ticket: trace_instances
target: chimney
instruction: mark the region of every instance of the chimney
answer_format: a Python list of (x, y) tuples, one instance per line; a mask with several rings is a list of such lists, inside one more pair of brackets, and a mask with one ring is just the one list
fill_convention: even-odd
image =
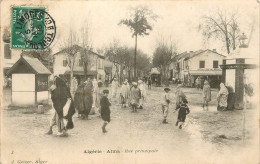
[(213, 52), (216, 52), (216, 49), (213, 49)]

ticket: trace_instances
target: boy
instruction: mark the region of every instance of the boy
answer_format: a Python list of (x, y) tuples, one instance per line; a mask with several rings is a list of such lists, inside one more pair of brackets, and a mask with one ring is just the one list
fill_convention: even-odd
[(108, 99), (109, 90), (103, 90), (104, 95), (101, 99), (100, 101), (101, 111), (101, 118), (103, 119), (104, 123), (102, 127), (102, 132), (105, 133), (107, 132), (105, 128), (110, 121), (110, 108), (111, 104)]
[(170, 103), (168, 91), (169, 93), (170, 89), (168, 88), (166, 88), (164, 89), (165, 93), (163, 94), (162, 101), (162, 106), (163, 118), (163, 122), (161, 123), (165, 124), (169, 123), (167, 122), (166, 119), (168, 115), (169, 103)]
[(176, 125), (177, 127), (180, 121), (179, 129), (182, 129), (182, 126), (185, 121), (186, 117), (186, 115), (190, 113), (189, 107), (187, 105), (188, 102), (186, 98), (184, 99), (183, 99), (181, 104), (175, 107), (177, 108), (175, 109), (174, 114), (179, 108), (177, 123), (176, 121)]

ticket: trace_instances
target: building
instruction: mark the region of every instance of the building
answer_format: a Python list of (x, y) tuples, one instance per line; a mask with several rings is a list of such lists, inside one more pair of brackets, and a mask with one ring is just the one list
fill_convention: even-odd
[(175, 79), (180, 79), (184, 85), (189, 86), (194, 86), (196, 78), (201, 77), (204, 79), (207, 79), (210, 83), (211, 87), (218, 87), (219, 83), (221, 82), (222, 72), (220, 66), (222, 63), (225, 56), (216, 52), (216, 49), (211, 50), (207, 49), (208, 50), (201, 50), (195, 51), (185, 52), (174, 57), (173, 60), (171, 68), (172, 68), (172, 77), (177, 78)]
[(2, 56), (4, 56), (3, 61), (3, 72), (5, 76), (8, 71), (14, 64), (15, 63), (19, 60), (21, 51), (19, 50), (17, 50), (11, 51), (10, 46), (10, 37), (9, 33), (10, 34), (6, 28), (5, 31), (3, 35), (3, 40), (2, 44), (4, 44), (1, 46), (5, 48), (1, 49), (1, 54), (5, 54)]
[[(88, 77), (94, 79), (92, 78), (100, 79), (105, 82), (105, 76), (104, 63), (105, 57), (92, 51), (92, 49), (88, 50), (84, 48), (77, 45), (74, 45), (74, 47), (77, 51), (74, 57), (73, 76), (79, 81), (77, 82), (85, 81)], [(53, 70), (55, 75), (61, 74), (65, 74), (68, 80), (70, 79), (70, 63), (68, 52), (65, 48), (64, 50), (58, 52), (53, 55), (54, 59)], [(87, 59), (87, 72), (85, 76), (83, 57)]]
[(24, 57), (21, 55), (20, 59), (11, 67), (7, 73), (8, 76), (12, 76), (11, 98), (12, 105), (19, 105), (19, 106), (23, 105), (25, 106), (36, 105), (40, 103), (48, 103), (49, 96), (48, 85), (48, 78), (51, 73), (38, 59), (34, 58), (32, 58)]

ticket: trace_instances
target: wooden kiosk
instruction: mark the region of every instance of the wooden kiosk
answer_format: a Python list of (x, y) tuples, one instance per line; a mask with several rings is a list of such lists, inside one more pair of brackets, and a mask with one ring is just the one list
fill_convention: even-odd
[(39, 103), (43, 103), (48, 102), (49, 95), (48, 86), (48, 77), (51, 73), (38, 59), (21, 56), (21, 57), (10, 69), (7, 73), (8, 76), (12, 76), (11, 100), (11, 104), (17, 106), (29, 106), (36, 105)]

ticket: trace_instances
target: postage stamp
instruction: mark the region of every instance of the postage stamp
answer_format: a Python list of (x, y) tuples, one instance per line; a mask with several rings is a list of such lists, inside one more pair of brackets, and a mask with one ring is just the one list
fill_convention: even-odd
[(12, 18), (11, 22), (12, 26), (11, 48), (14, 49), (37, 49), (41, 50), (46, 48), (51, 45), (55, 37), (56, 31), (55, 21), (53, 19), (45, 10), (45, 8), (41, 7), (13, 7), (12, 10)]

